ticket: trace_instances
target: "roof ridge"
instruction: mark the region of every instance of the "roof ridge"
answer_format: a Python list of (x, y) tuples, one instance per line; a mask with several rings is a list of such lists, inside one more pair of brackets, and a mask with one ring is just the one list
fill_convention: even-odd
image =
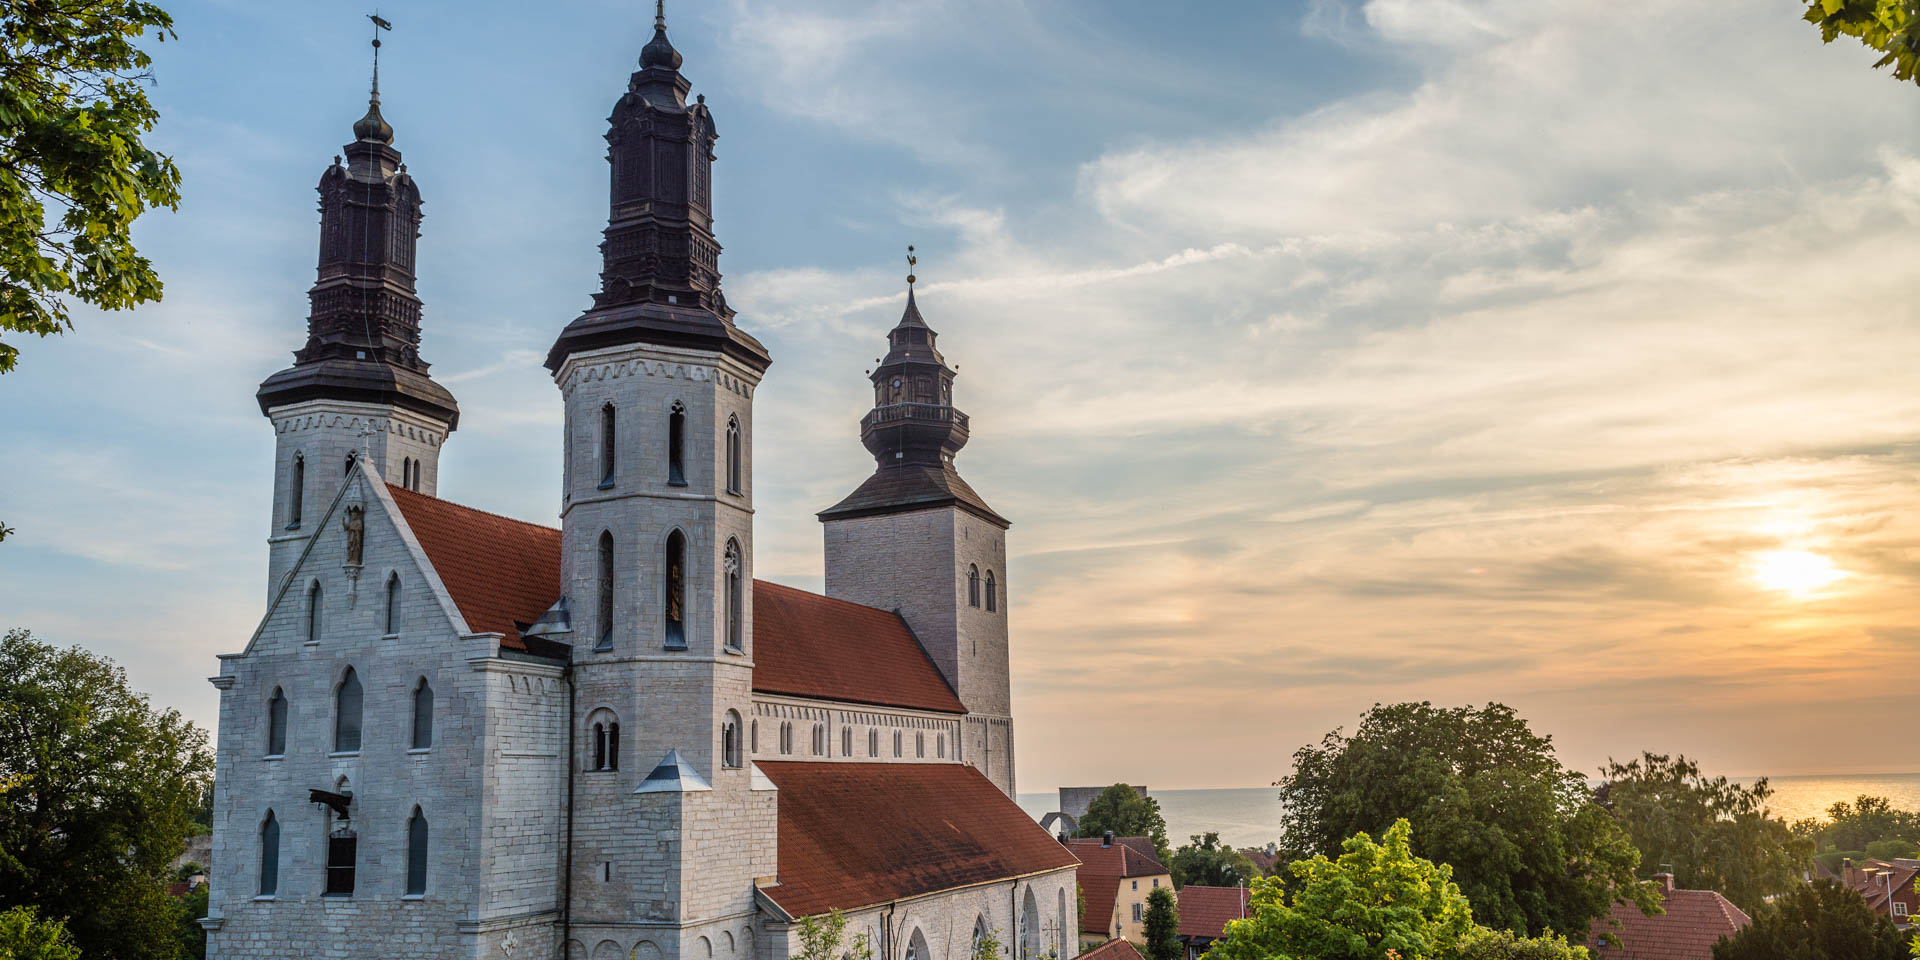
[(886, 616), (895, 616), (895, 612), (852, 601), (773, 581), (756, 578), (752, 581), (757, 588), (762, 585), (805, 595), (810, 597), (874, 612)]
[(563, 533), (560, 528), (518, 519), (449, 500), (411, 490), (397, 484), (389, 482), (384, 484), (390, 489), (406, 496), (443, 504), (468, 512), (478, 514), (510, 523), (557, 535)]

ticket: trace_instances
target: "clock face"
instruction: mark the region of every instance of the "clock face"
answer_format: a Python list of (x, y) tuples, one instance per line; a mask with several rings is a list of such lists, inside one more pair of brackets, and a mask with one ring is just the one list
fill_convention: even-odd
[(901, 379), (897, 378), (894, 378), (891, 383), (893, 388), (897, 389), (901, 387), (902, 383)]

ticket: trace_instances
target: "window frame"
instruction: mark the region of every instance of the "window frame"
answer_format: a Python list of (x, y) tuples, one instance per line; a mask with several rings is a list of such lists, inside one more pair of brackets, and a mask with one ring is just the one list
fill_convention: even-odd
[(608, 401), (601, 408), (599, 450), (602, 470), (597, 489), (612, 489), (616, 482), (618, 451), (617, 411), (613, 403)]
[(303, 452), (296, 451), (291, 462), (288, 496), (288, 519), (285, 526), (286, 530), (299, 530), (303, 522), (305, 461)]
[(407, 822), (406, 847), (406, 872), (403, 898), (424, 898), (427, 892), (430, 860), (430, 826), (420, 806), (416, 804)]
[(996, 612), (998, 608), (997, 601), (997, 580), (994, 572), (990, 567), (986, 573), (983, 589), (985, 602), (984, 606), (987, 612)]
[(684, 405), (676, 399), (670, 407), (669, 413), (667, 485), (683, 487), (687, 485), (685, 466), (685, 432), (686, 414)]
[(670, 531), (663, 549), (664, 559), (662, 572), (663, 590), (663, 624), (664, 648), (672, 650), (684, 650), (688, 648), (686, 616), (686, 577), (687, 537), (677, 528)]
[(609, 529), (603, 531), (597, 542), (597, 585), (596, 612), (599, 619), (599, 635), (594, 644), (594, 650), (604, 652), (614, 647), (615, 595), (617, 587), (617, 564), (616, 545)]
[(724, 642), (727, 653), (744, 653), (744, 563), (744, 554), (736, 538), (728, 538), (723, 560), (725, 596), (725, 629)]
[(980, 607), (980, 578), (978, 565), (969, 564), (967, 580), (968, 588), (968, 606), (976, 608)]
[(287, 724), (289, 709), (288, 701), (282, 686), (276, 685), (268, 699), (267, 708), (267, 739), (265, 757), (271, 759), (284, 758), (287, 742)]
[(257, 840), (260, 845), (260, 854), (256, 879), (256, 899), (269, 899), (277, 897), (278, 876), (280, 863), (281, 828), (274, 810), (268, 807), (257, 831)]
[[(412, 715), (410, 729), (409, 752), (425, 752), (431, 750), (434, 742), (434, 724), (433, 689), (429, 678), (423, 675), (418, 678), (412, 692)], [(424, 724), (424, 742), (422, 737)]]
[[(365, 686), (354, 667), (349, 664), (342, 673), (333, 690), (334, 725), (331, 755), (359, 755), (364, 745)], [(349, 730), (347, 702), (350, 690), (353, 698), (352, 724)], [(351, 746), (347, 741), (347, 735), (351, 731)]]
[(742, 461), (742, 431), (737, 414), (730, 415), (726, 437), (726, 492), (733, 495), (743, 495), (744, 487), (744, 473)]
[(397, 637), (400, 633), (404, 615), (400, 607), (403, 599), (402, 590), (402, 582), (398, 572), (394, 570), (386, 581), (385, 605), (383, 611), (383, 637)]

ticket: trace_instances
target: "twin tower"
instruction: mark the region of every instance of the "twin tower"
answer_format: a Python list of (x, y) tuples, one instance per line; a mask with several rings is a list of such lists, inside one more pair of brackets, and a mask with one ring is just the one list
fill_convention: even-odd
[[(636, 758), (667, 749), (710, 751), (720, 711), (700, 708), (749, 695), (753, 646), (753, 396), (771, 361), (766, 348), (738, 326), (721, 290), (711, 173), (717, 129), (703, 96), (690, 101), (678, 54), (657, 17), (654, 34), (609, 119), (610, 209), (603, 240), (601, 281), (590, 308), (561, 332), (545, 359), (565, 402), (562, 586), (583, 684), (593, 662), (657, 663), (648, 680), (606, 673), (613, 697), (667, 698), (689, 709), (636, 703), (635, 714), (650, 718), (631, 743)], [(459, 424), (458, 404), (419, 357), (421, 310), (415, 273), (422, 200), (382, 117), (377, 89), (353, 139), (320, 178), (321, 243), (306, 340), (293, 365), (263, 382), (257, 400), (278, 434), (268, 587), (277, 591), (358, 456), (392, 484), (436, 496), (441, 446)], [(965, 755), (1009, 795), (1013, 788), (1005, 593), (1005, 521), (959, 477), (952, 458), (968, 439), (968, 418), (952, 406), (953, 378), (910, 291), (907, 306), (872, 377), (876, 403), (861, 423), (861, 439), (877, 459), (877, 471), (852, 494), (819, 515), (826, 528), (826, 593), (902, 615), (968, 710)], [(719, 769), (715, 757), (683, 756), (703, 771)]]

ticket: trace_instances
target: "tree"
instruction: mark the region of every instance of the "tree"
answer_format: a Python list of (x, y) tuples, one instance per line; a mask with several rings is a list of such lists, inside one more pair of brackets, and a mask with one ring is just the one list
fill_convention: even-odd
[(1582, 777), (1558, 762), (1549, 737), (1536, 736), (1511, 708), (1499, 704), (1445, 709), (1423, 702), (1373, 707), (1350, 738), (1335, 729), (1318, 745), (1303, 746), (1294, 756), (1294, 773), (1278, 783), (1284, 808), (1282, 854), (1289, 860), (1328, 855), (1355, 833), (1379, 833), (1404, 816), (1413, 825), (1420, 856), (1448, 865), (1485, 924), (1535, 936), (1551, 930), (1585, 931), (1592, 919), (1606, 915), (1617, 893), (1652, 913), (1658, 900), (1653, 889), (1635, 878), (1640, 857), (1626, 833), (1594, 800)]
[(1116, 783), (1102, 791), (1089, 805), (1088, 810), (1078, 821), (1075, 837), (1100, 837), (1109, 832), (1116, 836), (1142, 836), (1151, 838), (1159, 860), (1165, 865), (1170, 859), (1165, 823), (1156, 799), (1143, 795), (1126, 783)]
[(56, 920), (41, 920), (32, 907), (15, 907), (0, 913), (0, 958), (7, 960), (79, 960), (80, 955), (63, 923)]
[(157, 711), (127, 684), (124, 671), (105, 659), (79, 649), (57, 650), (16, 628), (0, 640), (0, 907), (36, 906), (47, 916), (63, 917), (77, 946), (88, 955), (126, 960), (174, 960), (178, 950), (176, 902), (168, 896), (169, 866), (193, 831), (192, 812), (213, 772), (206, 734), (173, 711)]
[(857, 934), (842, 950), (847, 917), (837, 909), (825, 915), (804, 917), (797, 926), (802, 948), (793, 960), (872, 960), (873, 952), (870, 939), (866, 933)]
[(1873, 842), (1889, 840), (1920, 841), (1920, 815), (1892, 807), (1888, 798), (1862, 795), (1852, 803), (1840, 801), (1830, 805), (1826, 822), (1807, 820), (1795, 825), (1795, 831), (1812, 839), (1819, 851), (1864, 852)]
[(1146, 947), (1145, 960), (1180, 960), (1185, 950), (1178, 938), (1178, 908), (1173, 891), (1167, 887), (1157, 887), (1149, 893), (1144, 921)]
[(1829, 43), (1842, 35), (1854, 37), (1883, 56), (1873, 64), (1874, 68), (1892, 66), (1894, 79), (1920, 83), (1916, 70), (1920, 63), (1920, 0), (1805, 0), (1808, 8), (1802, 18), (1819, 27), (1823, 41)]
[(983, 928), (978, 930), (971, 945), (970, 960), (1003, 960), (1004, 946), (999, 937), (998, 928)]
[(198, 921), (208, 915), (210, 892), (208, 885), (203, 883), (189, 892), (187, 896), (176, 903), (176, 928), (180, 960), (204, 960), (206, 953), (206, 931)]
[[(171, 158), (147, 148), (141, 139), (159, 119), (144, 90), (151, 58), (136, 45), (150, 29), (160, 42), (173, 35), (171, 18), (159, 6), (139, 0), (0, 0), (0, 179), (0, 329), (46, 336), (70, 328), (68, 297), (106, 309), (123, 309), (161, 298), (162, 285), (150, 262), (136, 251), (131, 236), (131, 223), (150, 207), (178, 208), (180, 176)], [(0, 374), (13, 369), (17, 348), (0, 342)]]
[(1800, 886), (1754, 913), (1752, 925), (1714, 946), (1713, 960), (1905, 960), (1909, 948), (1903, 936), (1887, 918), (1876, 916), (1858, 893), (1827, 879)]
[(1262, 874), (1245, 855), (1221, 843), (1218, 832), (1209, 832), (1203, 835), (1191, 835), (1190, 843), (1177, 849), (1168, 863), (1174, 885), (1177, 889), (1190, 883), (1205, 886), (1233, 887), (1246, 883)]
[(1477, 927), (1461, 940), (1450, 960), (1587, 960), (1591, 954), (1585, 947), (1571, 944), (1562, 936), (1522, 938), (1507, 930), (1495, 931), (1482, 927)]
[(1640, 854), (1639, 876), (1650, 877), (1655, 871), (1670, 870), (1681, 888), (1716, 890), (1750, 914), (1769, 896), (1797, 887), (1814, 844), (1794, 833), (1784, 821), (1771, 815), (1764, 803), (1772, 793), (1764, 777), (1749, 787), (1729, 782), (1726, 777), (1705, 778), (1692, 760), (1649, 753), (1623, 764), (1609, 760), (1595, 798), (1625, 830)]

